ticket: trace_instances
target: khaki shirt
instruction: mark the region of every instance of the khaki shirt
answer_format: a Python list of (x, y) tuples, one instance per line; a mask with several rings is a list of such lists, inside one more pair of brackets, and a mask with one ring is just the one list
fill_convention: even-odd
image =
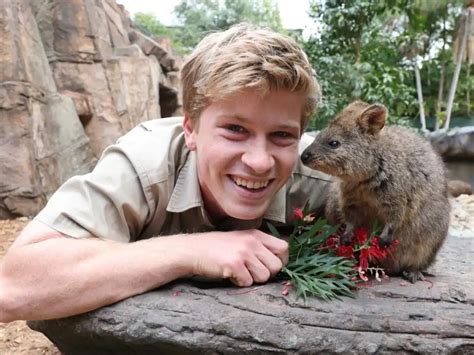
[[(229, 218), (218, 225), (212, 225), (204, 208), (197, 175), (196, 154), (186, 147), (182, 125), (182, 118), (174, 117), (143, 122), (106, 149), (93, 171), (88, 174), (71, 178), (53, 195), (46, 206), (35, 218), (61, 233), (77, 238), (94, 237), (125, 242), (148, 238), (154, 236), (222, 230), (257, 228), (262, 226), (262, 218), (246, 221)], [(302, 207), (308, 200), (310, 210), (322, 210), (329, 180), (328, 176), (303, 166), (299, 161), (288, 182), (275, 196), (263, 219), (277, 225), (286, 225), (293, 208)], [(304, 134), (300, 144), (300, 153), (313, 139)]]

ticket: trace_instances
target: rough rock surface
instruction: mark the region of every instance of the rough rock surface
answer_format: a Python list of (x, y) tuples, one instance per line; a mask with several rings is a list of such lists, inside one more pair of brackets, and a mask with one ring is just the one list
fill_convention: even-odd
[(32, 12), (25, 1), (17, 0), (5, 0), (0, 8), (0, 36), (2, 40), (0, 52), (0, 127), (0, 219), (34, 214), (43, 206), (48, 196), (64, 181), (70, 176), (89, 171), (92, 167), (95, 159), (71, 98), (58, 92), (49, 66)]
[(413, 285), (394, 277), (380, 283), (375, 282), (359, 290), (355, 299), (344, 298), (340, 301), (324, 302), (314, 299), (298, 300), (291, 294), (286, 297), (281, 294), (282, 286), (278, 283), (242, 289), (226, 285), (195, 280), (174, 282), (166, 287), (137, 296), (87, 314), (58, 320), (29, 322), (30, 327), (44, 333), (65, 354), (97, 354), (112, 353), (145, 354), (151, 353), (188, 354), (253, 353), (303, 354), (326, 353), (379, 353), (474, 354), (474, 262), (472, 255), (474, 248), (474, 208), (474, 196), (462, 195), (453, 201), (453, 215), (451, 232), (471, 228), (462, 235), (451, 233), (430, 272), (437, 276), (427, 278), (434, 283), (420, 282)]
[[(457, 198), (451, 200), (451, 215), (450, 228), (449, 233), (454, 236), (462, 238), (471, 238), (474, 242), (474, 195), (464, 195), (466, 194), (458, 196)], [(471, 256), (474, 249), (471, 249)]]
[(154, 118), (160, 117), (159, 96), (159, 78), (161, 67), (153, 56), (145, 55), (138, 46), (133, 46), (129, 39), (129, 32), (134, 31), (124, 10), (113, 0), (96, 1), (58, 0), (30, 0), (58, 90), (86, 95), (91, 108), (91, 117), (84, 125), (86, 133), (91, 142), (91, 146), (96, 156), (100, 156), (105, 147), (116, 141), (116, 139), (140, 122)]
[(468, 126), (469, 127), (455, 128), (447, 132), (435, 132), (430, 135), (431, 142), (437, 151), (446, 159), (461, 159), (470, 160), (474, 159), (474, 127)]
[(172, 54), (158, 43), (141, 34), (142, 41), (148, 41), (147, 52), (128, 38), (135, 31), (126, 11), (113, 0), (4, 0), (0, 7), (0, 36), (1, 40), (0, 57), (0, 219), (34, 215), (42, 208), (51, 194), (70, 176), (89, 172), (104, 148), (140, 122), (165, 115), (180, 115), (179, 83), (176, 79), (180, 63)]

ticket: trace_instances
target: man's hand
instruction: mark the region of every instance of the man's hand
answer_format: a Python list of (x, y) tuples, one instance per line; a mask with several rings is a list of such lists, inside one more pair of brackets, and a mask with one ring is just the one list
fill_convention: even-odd
[(0, 322), (7, 322), (19, 319), (55, 319), (86, 312), (153, 289), (179, 278), (194, 274), (212, 278), (228, 278), (240, 286), (248, 286), (255, 282), (264, 282), (279, 272), (288, 259), (288, 247), (286, 242), (256, 230), (228, 232), (214, 232), (153, 238), (132, 243), (120, 243), (93, 238), (77, 239), (67, 237), (36, 220), (30, 222), (0, 262)]
[(287, 242), (257, 230), (247, 230), (245, 231), (219, 232), (192, 235), (188, 236), (189, 244), (193, 254), (193, 274), (213, 278), (228, 278), (235, 284), (239, 286), (251, 286), (254, 282), (259, 283), (265, 282), (271, 277), (276, 275), (288, 261), (288, 246)]

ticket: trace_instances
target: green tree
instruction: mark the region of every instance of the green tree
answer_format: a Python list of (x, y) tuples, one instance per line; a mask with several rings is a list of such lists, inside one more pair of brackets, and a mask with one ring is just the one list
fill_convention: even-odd
[(148, 13), (139, 13), (134, 14), (134, 22), (140, 31), (151, 37), (156, 37), (165, 36), (170, 38), (172, 47), (174, 52), (180, 55), (188, 54), (188, 51), (183, 44), (180, 39), (180, 34), (181, 30), (179, 28), (171, 27), (167, 27), (158, 20), (155, 15)]
[[(321, 126), (351, 100), (360, 99), (371, 102), (379, 101), (389, 107), (391, 121), (401, 123), (415, 123), (408, 118), (415, 118), (426, 111), (428, 115), (442, 115), (446, 93), (446, 83), (454, 71), (454, 66), (450, 59), (459, 16), (463, 6), (463, 0), (441, 0), (437, 1), (425, 0), (391, 0), (371, 1), (313, 0), (311, 7), (311, 15), (320, 26), (320, 31), (305, 43), (305, 47), (318, 74), (325, 98), (318, 113), (319, 120), (314, 122), (314, 126)], [(459, 91), (466, 92), (465, 97), (469, 97), (469, 85), (472, 81), (468, 74), (460, 77)], [(469, 105), (462, 99), (462, 105), (455, 105), (455, 109)], [(469, 67), (464, 71), (469, 73)]]
[(139, 12), (134, 15), (134, 22), (139, 28), (143, 32), (149, 35), (158, 36), (168, 36), (172, 35), (172, 31), (162, 24), (153, 14)]
[[(411, 1), (407, 0), (399, 0), (399, 5), (405, 18), (404, 25), (404, 31), (401, 35), (402, 51), (406, 57), (413, 65), (416, 82), (419, 111), (422, 129), (426, 128), (424, 113), (435, 116), (435, 128), (437, 129), (446, 116), (444, 110), (446, 101), (445, 86), (448, 78), (446, 75), (449, 71), (452, 84), (455, 76), (451, 68), (450, 58), (452, 51), (456, 25), (460, 18), (460, 14), (463, 4), (463, 0), (440, 0), (436, 1), (424, 0)], [(433, 85), (436, 81), (438, 85), (436, 94)]]
[(349, 102), (359, 98), (369, 102), (381, 102), (389, 106), (391, 122), (406, 123), (406, 117), (413, 114), (413, 97), (414, 89), (411, 84), (411, 73), (403, 59), (403, 55), (399, 52), (397, 43), (393, 39), (393, 32), (397, 30), (397, 23), (392, 20), (391, 13), (395, 1), (353, 1), (329, 0), (327, 1), (312, 1), (310, 15), (320, 25), (321, 31), (305, 42), (305, 48), (318, 75), (318, 78), (323, 90), (324, 99), (317, 114), (317, 119), (312, 122), (313, 128), (320, 128)]
[(175, 7), (175, 13), (181, 23), (180, 41), (190, 50), (209, 32), (213, 31), (226, 29), (233, 25), (241, 22), (245, 22), (265, 27), (269, 27), (277, 31), (283, 31), (280, 14), (278, 7), (275, 0), (183, 0)]

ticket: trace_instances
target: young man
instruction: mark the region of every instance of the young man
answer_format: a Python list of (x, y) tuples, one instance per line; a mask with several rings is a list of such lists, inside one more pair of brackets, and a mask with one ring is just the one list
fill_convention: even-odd
[(17, 319), (50, 319), (86, 312), (160, 286), (178, 278), (195, 275), (213, 278), (228, 278), (239, 287), (264, 282), (279, 272), (288, 259), (288, 247), (286, 242), (258, 230), (265, 220), (281, 225), (287, 223), (290, 211), (309, 200), (312, 210), (322, 208), (328, 178), (299, 164), (299, 153), (312, 140), (300, 144), (300, 138), (318, 100), (319, 90), (306, 57), (293, 39), (269, 31), (241, 25), (220, 33), (211, 34), (202, 41), (183, 67), (184, 118), (159, 119), (142, 123), (106, 150), (92, 173), (70, 179), (54, 194), (45, 208), (22, 232), (0, 264), (0, 321), (5, 322)]

